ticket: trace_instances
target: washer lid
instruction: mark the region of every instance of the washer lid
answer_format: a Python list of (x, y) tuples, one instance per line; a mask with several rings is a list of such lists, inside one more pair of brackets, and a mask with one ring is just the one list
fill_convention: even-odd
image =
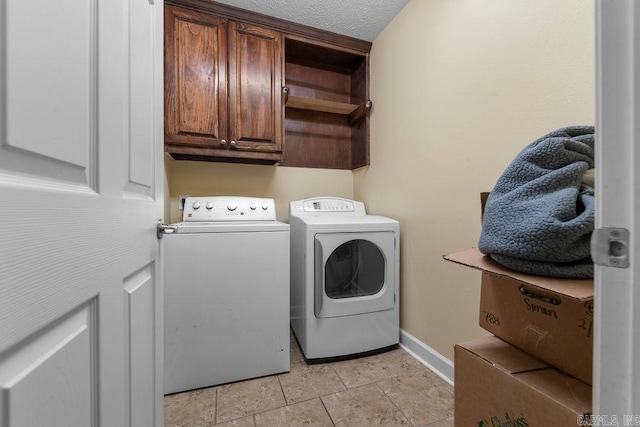
[(182, 234), (207, 233), (220, 233), (243, 232), (277, 232), (284, 231), (288, 232), (290, 228), (289, 224), (276, 221), (240, 221), (238, 222), (182, 222), (171, 225), (178, 226), (177, 231), (173, 234), (177, 235)]

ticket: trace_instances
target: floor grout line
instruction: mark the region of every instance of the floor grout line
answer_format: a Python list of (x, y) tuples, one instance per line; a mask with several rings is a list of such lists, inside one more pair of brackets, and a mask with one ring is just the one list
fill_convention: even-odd
[[(384, 396), (399, 412), (409, 424), (410, 426), (414, 426), (414, 425), (401, 408), (399, 408), (395, 402), (388, 396), (379, 384), (378, 380), (377, 382), (374, 383), (378, 388)], [(386, 380), (381, 380), (384, 381)]]
[[(307, 417), (304, 407), (290, 411), (286, 409), (301, 404), (319, 399), (322, 411), (316, 403), (310, 404), (313, 409), (313, 417), (320, 416), (325, 421), (330, 422), (332, 426), (336, 426), (335, 414), (340, 416), (340, 412), (332, 415), (327, 406), (328, 399), (341, 393), (345, 393), (375, 384), (376, 389), (380, 391), (385, 400), (393, 406), (411, 427), (424, 426), (453, 426), (453, 414), (434, 420), (427, 424), (413, 423), (397, 403), (386, 393), (381, 384), (386, 381), (424, 374), (420, 369), (415, 369), (410, 365), (406, 365), (406, 357), (403, 353), (390, 354), (388, 358), (371, 363), (365, 357), (379, 357), (378, 354), (364, 357), (362, 365), (355, 363), (339, 370), (335, 362), (327, 362), (326, 366), (331, 369), (324, 372), (328, 376), (330, 371), (336, 376), (339, 382), (335, 382), (336, 387), (339, 383), (343, 389), (338, 391), (308, 398), (294, 402), (289, 399), (281, 375), (288, 375), (294, 367), (304, 369), (318, 364), (310, 364), (305, 361), (293, 363), (288, 372), (273, 375), (279, 387), (284, 403), (279, 406), (240, 416), (229, 420), (219, 421), (219, 417), (221, 413), (219, 386), (215, 386), (215, 393), (208, 397), (215, 399), (214, 421), (216, 426), (222, 426), (228, 423), (238, 424), (238, 420), (246, 418), (241, 424), (258, 427), (260, 415), (272, 411), (285, 411), (268, 416), (270, 417), (295, 417), (300, 416)], [(442, 387), (445, 395), (453, 396), (453, 389), (434, 383), (432, 387)], [(197, 401), (197, 395), (193, 395), (193, 406), (203, 408), (203, 400)], [(164, 427), (176, 427), (184, 425), (180, 420), (175, 420), (175, 424), (169, 423)], [(180, 405), (184, 411), (191, 396), (185, 403)], [(411, 408), (402, 403), (402, 407), (411, 412)], [(347, 383), (352, 383), (358, 385), (350, 388)], [(400, 347), (401, 351), (411, 355)], [(385, 372), (390, 375), (380, 375)], [(333, 397), (339, 401), (342, 398)], [(198, 417), (194, 412), (192, 417)], [(341, 371), (345, 376), (339, 375)], [(275, 404), (280, 399), (275, 399)], [(185, 418), (185, 422), (191, 421)], [(379, 370), (381, 366), (385, 369)], [(298, 345), (296, 341), (293, 345)], [(431, 372), (433, 371), (425, 366)]]

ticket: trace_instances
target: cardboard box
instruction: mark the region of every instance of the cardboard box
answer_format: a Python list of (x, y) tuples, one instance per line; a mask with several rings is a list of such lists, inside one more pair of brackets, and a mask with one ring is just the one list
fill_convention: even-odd
[(444, 259), (477, 269), (482, 271), (479, 323), (481, 327), (508, 342), (588, 384), (592, 384), (593, 348), (593, 280), (580, 280), (552, 278), (519, 273), (502, 266), (480, 252), (475, 247), (464, 251), (446, 255)]
[(582, 420), (589, 419), (585, 415), (591, 413), (591, 387), (577, 379), (567, 376), (540, 360), (512, 346), (496, 337), (488, 337), (455, 346), (455, 372), (454, 422), (456, 427), (476, 426), (480, 427), (501, 426), (525, 427), (529, 426), (560, 427), (581, 425)]

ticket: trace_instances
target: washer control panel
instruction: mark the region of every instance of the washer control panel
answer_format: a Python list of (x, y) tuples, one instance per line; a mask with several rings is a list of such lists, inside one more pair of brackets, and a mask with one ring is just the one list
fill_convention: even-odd
[(183, 219), (184, 222), (240, 221), (276, 221), (276, 215), (274, 199), (237, 196), (208, 196), (206, 197), (187, 197), (184, 204)]

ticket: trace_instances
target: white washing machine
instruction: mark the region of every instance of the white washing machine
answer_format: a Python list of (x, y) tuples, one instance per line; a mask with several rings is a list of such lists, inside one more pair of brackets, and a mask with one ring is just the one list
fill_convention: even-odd
[(305, 357), (309, 360), (347, 356), (382, 349), (399, 343), (399, 222), (386, 217), (366, 214), (363, 202), (337, 198), (310, 198), (289, 203), (289, 219), (291, 238), (291, 325)]
[(186, 199), (182, 223), (172, 224), (177, 230), (163, 239), (165, 274), (165, 325), (164, 360), (165, 394), (205, 387), (289, 371), (290, 367), (289, 290), (289, 225), (276, 220), (275, 204), (272, 199), (241, 197), (199, 197)]

